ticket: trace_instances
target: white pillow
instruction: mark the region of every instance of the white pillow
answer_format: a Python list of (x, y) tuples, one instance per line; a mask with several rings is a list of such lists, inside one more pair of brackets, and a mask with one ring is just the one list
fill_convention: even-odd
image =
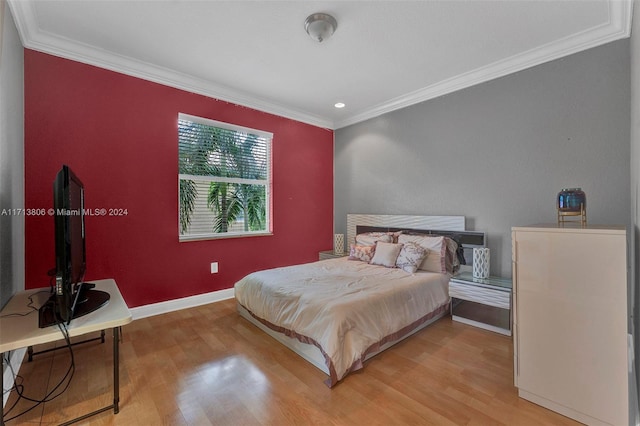
[(412, 242), (409, 242), (404, 244), (400, 252), (396, 261), (396, 266), (409, 273), (415, 273), (428, 254), (427, 250), (417, 244)]
[(376, 232), (372, 232), (366, 233), (356, 235), (355, 240), (356, 245), (367, 246), (373, 246), (379, 241), (390, 243), (394, 242), (393, 239), (393, 235), (388, 233)]
[(424, 260), (423, 260), (418, 269), (432, 272), (447, 273), (446, 262), (447, 243), (444, 241), (445, 237), (439, 236), (416, 235), (402, 234), (398, 237), (398, 242), (404, 244), (411, 242), (418, 244), (426, 250), (428, 254)]
[(396, 261), (401, 250), (404, 244), (390, 243), (378, 241), (376, 244), (375, 254), (369, 264), (379, 265), (391, 268), (396, 268)]

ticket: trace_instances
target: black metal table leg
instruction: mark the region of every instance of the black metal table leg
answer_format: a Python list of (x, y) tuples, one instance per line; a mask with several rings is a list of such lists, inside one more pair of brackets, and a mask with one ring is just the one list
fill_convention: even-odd
[[(28, 355), (28, 362), (32, 361), (34, 356), (37, 355), (68, 348), (68, 344), (63, 346), (56, 346), (52, 348), (47, 349), (35, 352), (34, 353), (33, 346), (29, 346), (27, 351)], [(71, 346), (73, 346), (99, 340), (103, 343), (105, 343), (105, 330), (101, 330), (101, 334), (100, 337), (96, 337), (72, 343), (71, 342)]]
[(114, 409), (114, 414), (117, 414), (119, 411), (119, 327), (113, 327), (113, 351), (114, 379), (113, 383), (114, 389), (114, 401), (113, 405)]
[(4, 426), (4, 372), (4, 365), (5, 353), (2, 353), (1, 356), (2, 358), (0, 362), (0, 373), (2, 373), (0, 376), (0, 388), (2, 389), (3, 397), (2, 405), (0, 408), (0, 415), (1, 413), (0, 422), (0, 426)]
[(103, 412), (113, 409), (115, 415), (119, 413), (119, 359), (120, 327), (114, 327), (113, 330), (113, 404), (64, 423), (60, 426), (67, 426), (86, 419)]

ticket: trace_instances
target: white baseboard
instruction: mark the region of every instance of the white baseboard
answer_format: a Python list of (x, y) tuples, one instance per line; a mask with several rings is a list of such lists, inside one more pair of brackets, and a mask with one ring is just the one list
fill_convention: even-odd
[(11, 368), (7, 365), (3, 364), (4, 368), (3, 373), (3, 407), (5, 406), (11, 392), (4, 392), (5, 388), (7, 390), (13, 388), (15, 378), (13, 373), (18, 374), (20, 367), (27, 349), (26, 348), (22, 348), (17, 350), (10, 352), (10, 364)]
[(162, 314), (174, 311), (198, 306), (229, 299), (234, 297), (234, 289), (231, 288), (193, 296), (136, 307), (130, 309), (134, 320)]

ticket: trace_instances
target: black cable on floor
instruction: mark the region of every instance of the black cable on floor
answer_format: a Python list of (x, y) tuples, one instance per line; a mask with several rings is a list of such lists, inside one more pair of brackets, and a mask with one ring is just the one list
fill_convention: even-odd
[[(21, 398), (34, 403), (32, 406), (13, 416), (8, 418), (3, 417), (3, 421), (7, 422), (25, 414), (34, 409), (40, 405), (53, 400), (64, 393), (68, 388), (75, 372), (75, 363), (74, 356), (69, 334), (64, 321), (58, 320), (57, 325), (63, 335), (65, 341), (69, 350), (70, 356), (70, 365), (65, 374), (58, 384), (52, 389), (41, 399), (35, 399), (24, 395), (24, 391), (23, 378), (15, 373), (11, 364), (7, 362), (14, 377), (14, 386), (7, 391), (15, 390), (18, 396), (17, 400), (11, 406), (4, 414), (6, 417), (15, 407)], [(63, 384), (65, 385), (58, 393), (54, 394)], [(19, 377), (22, 379), (20, 384), (16, 381)]]

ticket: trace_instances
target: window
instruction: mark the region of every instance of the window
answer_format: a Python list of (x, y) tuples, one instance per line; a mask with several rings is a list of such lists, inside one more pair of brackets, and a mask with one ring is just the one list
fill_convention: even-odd
[(188, 115), (180, 113), (178, 119), (179, 173), (179, 241), (269, 234), (271, 230), (270, 222), (271, 190), (271, 143), (273, 135), (269, 133)]

